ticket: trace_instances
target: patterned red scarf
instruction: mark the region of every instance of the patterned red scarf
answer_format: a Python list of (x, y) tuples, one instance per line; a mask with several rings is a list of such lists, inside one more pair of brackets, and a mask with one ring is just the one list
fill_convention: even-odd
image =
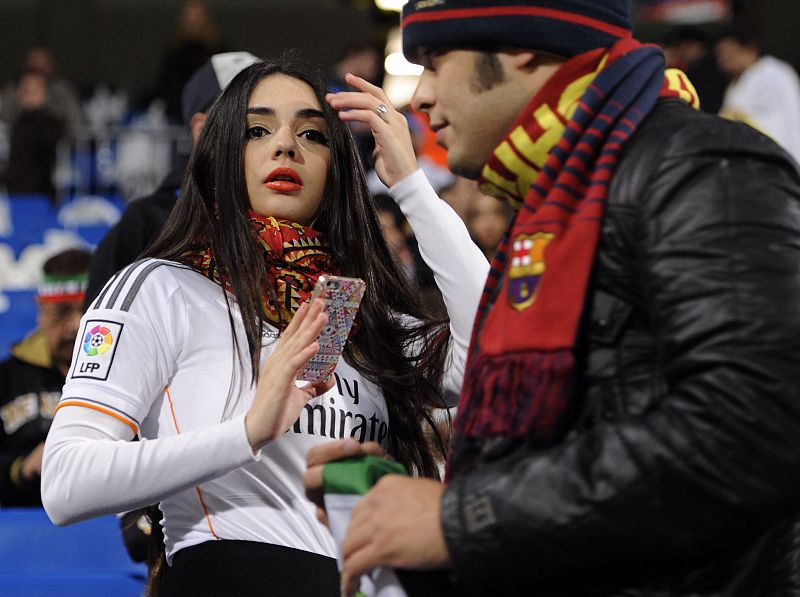
[[(301, 304), (309, 299), (317, 278), (323, 273), (333, 273), (333, 264), (326, 240), (322, 233), (296, 223), (263, 216), (251, 210), (249, 216), (259, 243), (264, 251), (269, 283), (271, 288), (262, 289), (262, 301), (266, 320), (280, 330), (286, 327)], [(221, 276), (210, 247), (184, 254), (185, 262), (230, 292), (232, 288), (226, 276)]]
[(683, 73), (664, 70), (663, 54), (653, 46), (644, 46), (632, 39), (623, 39), (609, 49), (599, 49), (572, 58), (563, 65), (531, 101), (484, 168), (479, 184), (483, 191), (504, 199), (519, 210), (494, 259), (478, 312), (456, 422), (454, 451), (449, 459), (449, 475), (472, 460), (484, 439), (496, 436), (526, 439), (535, 445), (549, 445), (559, 436), (571, 400), (576, 338), (599, 237), (610, 182), (625, 143), (660, 97), (679, 97), (697, 107), (696, 94)]

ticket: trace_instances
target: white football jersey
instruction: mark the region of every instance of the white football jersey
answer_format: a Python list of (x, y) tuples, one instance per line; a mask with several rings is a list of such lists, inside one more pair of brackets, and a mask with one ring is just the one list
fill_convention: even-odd
[[(254, 397), (246, 340), (239, 312), (232, 301), (236, 343), (231, 328), (225, 294), (222, 288), (183, 264), (148, 258), (126, 268), (110, 281), (84, 316), (59, 408), (45, 447), (42, 482), (43, 499), (49, 515), (59, 524), (161, 502), (168, 561), (178, 549), (216, 538), (261, 541), (335, 557), (336, 549), (328, 530), (317, 522), (312, 504), (304, 496), (305, 455), (311, 446), (347, 436), (388, 446), (389, 426), (385, 400), (377, 388), (341, 359), (334, 370), (335, 387), (306, 405), (294, 425), (280, 438), (253, 455), (244, 428), (244, 417)], [(451, 399), (456, 397), (462, 382), (470, 331), (488, 266), (457, 214), (435, 195), (420, 171), (392, 187), (391, 192), (415, 229), (423, 256), (432, 268), (447, 305), (452, 336), (443, 389)], [(261, 363), (272, 353), (279, 334), (272, 327), (263, 336)], [(135, 434), (142, 438), (138, 445), (125, 441)]]
[[(215, 425), (248, 411), (256, 388), (250, 384), (250, 370), (241, 318), (231, 298), (240, 353), (237, 361), (222, 287), (183, 265), (161, 260), (143, 260), (125, 269), (107, 286), (84, 317), (72, 365), (60, 405), (78, 405), (99, 410), (126, 422), (141, 438), (158, 438)], [(328, 531), (316, 521), (302, 486), (306, 453), (313, 444), (350, 436), (362, 441), (376, 441), (388, 448), (388, 416), (385, 403), (377, 387), (340, 359), (335, 371), (335, 387), (307, 404), (296, 422), (284, 436), (264, 448), (261, 459), (188, 491), (168, 497), (161, 504), (167, 547), (170, 554), (183, 547), (217, 537), (261, 541), (336, 556)], [(263, 337), (262, 362), (271, 354), (279, 333), (269, 326)]]

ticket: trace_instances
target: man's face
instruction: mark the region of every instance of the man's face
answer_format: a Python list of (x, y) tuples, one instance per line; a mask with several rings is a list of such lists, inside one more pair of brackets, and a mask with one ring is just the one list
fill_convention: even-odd
[(500, 142), (530, 97), (520, 98), (520, 89), (516, 88), (512, 72), (504, 66), (503, 54), (495, 54), (499, 58), (500, 80), (487, 86), (479, 65), (486, 55), (478, 51), (457, 49), (440, 53), (432, 52), (423, 52), (419, 60), (425, 68), (412, 99), (413, 108), (428, 114), (431, 128), (436, 132), (436, 142), (448, 150), (448, 165), (455, 174), (477, 180), (485, 163), (494, 149)]
[(78, 331), (80, 319), (83, 313), (82, 306), (82, 301), (38, 302), (38, 323), (47, 340), (48, 347), (55, 366), (66, 375), (70, 365), (74, 343)]
[(22, 110), (36, 110), (42, 108), (46, 102), (47, 98), (47, 82), (45, 77), (39, 73), (29, 72), (24, 75), (20, 80), (17, 89), (17, 100)]
[(738, 77), (750, 66), (758, 60), (758, 52), (754, 47), (741, 44), (729, 36), (718, 41), (715, 49), (718, 64), (721, 70), (730, 77)]

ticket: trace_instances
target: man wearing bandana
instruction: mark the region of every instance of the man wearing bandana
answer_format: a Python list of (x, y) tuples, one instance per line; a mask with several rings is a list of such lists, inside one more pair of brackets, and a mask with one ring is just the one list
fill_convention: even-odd
[[(406, 57), (426, 67), (411, 104), (426, 114), (455, 174), (478, 180), (481, 190), (511, 205), (517, 212), (493, 261), (476, 320), (444, 483), (387, 475), (355, 506), (343, 548), (345, 589), (354, 591), (361, 575), (377, 566), (446, 570), (455, 595), (619, 596), (771, 596), (800, 594), (800, 307), (800, 171), (784, 151), (756, 130), (700, 112), (692, 83), (679, 71), (665, 70), (662, 52), (632, 38), (627, 0), (411, 0), (403, 10), (403, 49)], [(323, 462), (362, 450), (347, 441), (310, 452), (306, 485), (313, 496)]]
[(81, 249), (68, 249), (48, 259), (44, 265), (44, 275), (37, 292), (38, 328), (12, 348), (10, 357), (0, 364), (0, 497), (0, 507), (41, 507), (39, 483), (44, 442), (69, 369), (76, 335), (81, 316), (91, 254)]

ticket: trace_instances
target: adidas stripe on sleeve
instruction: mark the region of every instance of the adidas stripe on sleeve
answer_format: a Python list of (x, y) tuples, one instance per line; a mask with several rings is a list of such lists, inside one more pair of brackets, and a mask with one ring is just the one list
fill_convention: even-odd
[(72, 363), (58, 408), (80, 406), (104, 413), (125, 423), (135, 434), (153, 402), (163, 393), (182, 343), (184, 322), (181, 290), (168, 271), (173, 268), (187, 269), (180, 265), (159, 260), (143, 260), (126, 267), (108, 283), (82, 318), (74, 349)]

